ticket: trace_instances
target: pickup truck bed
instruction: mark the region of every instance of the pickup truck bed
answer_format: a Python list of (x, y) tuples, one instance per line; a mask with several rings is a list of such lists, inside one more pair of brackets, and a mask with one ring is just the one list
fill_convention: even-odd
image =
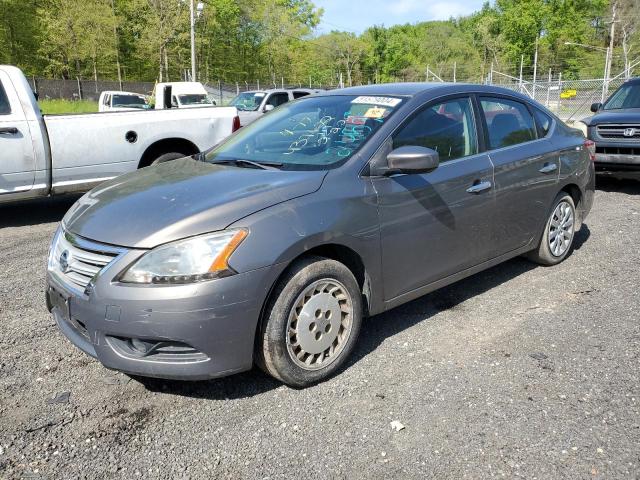
[(0, 65), (0, 203), (26, 198), (77, 191), (85, 191), (110, 178), (150, 165), (156, 161), (192, 155), (210, 148), (232, 133), (239, 125), (236, 109), (219, 107), (190, 109), (180, 109), (114, 112), (73, 115), (42, 115), (29, 85), (21, 71), (14, 67)]

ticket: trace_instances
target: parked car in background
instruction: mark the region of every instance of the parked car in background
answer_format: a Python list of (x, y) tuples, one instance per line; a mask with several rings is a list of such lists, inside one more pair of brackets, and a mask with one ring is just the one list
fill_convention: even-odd
[(76, 191), (85, 191), (102, 182), (118, 175), (150, 165), (198, 153), (218, 143), (240, 126), (234, 107), (210, 109), (166, 111), (161, 112), (150, 110), (112, 112), (108, 114), (42, 115), (32, 91), (21, 71), (12, 66), (0, 66), (0, 203), (22, 199)]
[(243, 92), (238, 95), (230, 102), (230, 106), (238, 108), (241, 126), (245, 126), (251, 123), (264, 114), (285, 103), (300, 98), (316, 93), (322, 92), (324, 90), (300, 88), (291, 90), (285, 89), (280, 89), (249, 91)]
[(612, 173), (631, 172), (640, 173), (640, 78), (636, 78), (626, 82), (611, 95), (604, 104), (595, 103), (591, 106), (591, 110), (595, 115), (582, 120), (578, 125), (589, 139), (595, 143), (595, 166), (597, 171), (605, 173)]
[(299, 388), (327, 378), (342, 366), (355, 346), (363, 316), (377, 314), (523, 253), (543, 265), (555, 265), (565, 259), (594, 199), (594, 169), (587, 139), (529, 98), (502, 88), (460, 84), (397, 84), (347, 88), (286, 103), (196, 159), (182, 159), (117, 178), (86, 194), (65, 214), (49, 252), (47, 305), (62, 332), (78, 347), (110, 368), (138, 375), (191, 380), (227, 375), (252, 368), (254, 361), (277, 379)]
[(150, 109), (151, 107), (148, 102), (146, 96), (140, 94), (121, 91), (102, 91), (98, 100), (99, 108), (99, 112), (123, 111), (142, 110)]
[[(167, 82), (156, 84), (155, 91), (155, 109), (178, 108), (188, 108), (209, 107), (216, 106), (216, 102), (211, 97), (200, 82)], [(164, 98), (167, 88), (171, 90), (171, 106), (169, 107), (166, 103)]]

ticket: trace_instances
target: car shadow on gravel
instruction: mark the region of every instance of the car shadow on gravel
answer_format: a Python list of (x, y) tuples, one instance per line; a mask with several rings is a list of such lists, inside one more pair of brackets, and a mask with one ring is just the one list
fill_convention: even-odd
[[(337, 374), (347, 369), (375, 350), (386, 339), (423, 321), (427, 321), (441, 311), (460, 309), (462, 303), (473, 296), (481, 294), (515, 278), (535, 268), (543, 268), (523, 258), (519, 257), (439, 290), (382, 314), (364, 320), (356, 347), (350, 358)], [(250, 371), (224, 378), (197, 382), (181, 382), (139, 377), (133, 377), (150, 391), (203, 399), (222, 400), (247, 398), (279, 388), (282, 384), (261, 372), (257, 367)], [(574, 250), (579, 250), (590, 236), (590, 229), (585, 223), (574, 239)]]
[(596, 189), (601, 191), (615, 193), (622, 193), (632, 195), (640, 195), (640, 177), (632, 178), (621, 176), (607, 176), (599, 175), (596, 180)]
[(16, 227), (37, 225), (47, 223), (59, 222), (72, 205), (81, 196), (78, 194), (74, 194), (53, 198), (45, 198), (23, 201), (4, 205), (0, 204), (0, 228), (9, 227)]

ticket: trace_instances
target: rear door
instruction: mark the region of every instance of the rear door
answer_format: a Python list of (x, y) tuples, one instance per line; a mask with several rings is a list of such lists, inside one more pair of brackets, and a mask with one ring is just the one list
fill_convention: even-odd
[(408, 119), (393, 137), (393, 148), (410, 145), (429, 147), (439, 152), (441, 164), (435, 171), (424, 174), (399, 175), (371, 179), (378, 195), (381, 236), (382, 264), (385, 275), (385, 299), (389, 300), (488, 260), (491, 248), (489, 244), (491, 232), (490, 226), (493, 213), (493, 167), (487, 154), (479, 152), (473, 104), (467, 95), (432, 102)]
[(531, 107), (524, 102), (509, 97), (480, 95), (479, 100), (487, 134), (486, 140), (489, 150), (489, 154), (495, 168), (495, 182), (496, 210), (492, 221), (493, 227), (492, 243), (495, 247), (495, 256), (507, 253), (535, 241), (540, 233), (541, 223), (546, 216), (556, 191), (559, 175), (559, 155), (552, 143), (542, 128), (538, 132)]
[(0, 70), (0, 195), (4, 194), (28, 191), (33, 187), (35, 175), (35, 155), (31, 139), (31, 135), (27, 120), (14, 88), (8, 75)]

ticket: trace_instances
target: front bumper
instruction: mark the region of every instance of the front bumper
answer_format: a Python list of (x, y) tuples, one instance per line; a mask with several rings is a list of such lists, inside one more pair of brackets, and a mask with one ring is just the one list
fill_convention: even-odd
[(105, 367), (135, 375), (182, 380), (196, 380), (220, 377), (252, 368), (255, 332), (263, 303), (280, 270), (275, 266), (198, 284), (178, 286), (130, 286), (99, 279), (88, 292), (82, 293), (67, 287), (54, 270), (47, 273), (47, 305), (62, 333), (75, 345), (86, 353), (98, 359)]

